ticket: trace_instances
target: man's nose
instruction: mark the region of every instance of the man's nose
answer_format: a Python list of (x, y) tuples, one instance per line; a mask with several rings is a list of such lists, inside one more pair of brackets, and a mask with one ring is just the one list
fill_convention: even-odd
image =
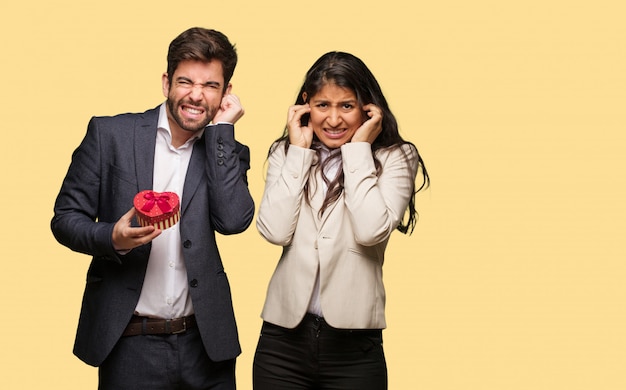
[(203, 85), (199, 84), (193, 84), (189, 92), (189, 96), (192, 100), (197, 101), (202, 100), (203, 96)]

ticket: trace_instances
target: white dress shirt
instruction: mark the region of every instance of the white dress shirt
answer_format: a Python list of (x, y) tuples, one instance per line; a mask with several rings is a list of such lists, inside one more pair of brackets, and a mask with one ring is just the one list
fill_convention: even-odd
[[(138, 315), (166, 319), (177, 318), (193, 314), (192, 302), (188, 292), (187, 272), (183, 256), (179, 229), (180, 222), (165, 230), (153, 240), (146, 274), (139, 301), (134, 312)], [(160, 108), (156, 141), (153, 180), (153, 192), (173, 192), (177, 194), (182, 204), (184, 183), (195, 141), (202, 136), (204, 130), (199, 131), (183, 145), (178, 148), (174, 148), (171, 143), (172, 138), (166, 110), (164, 102)]]

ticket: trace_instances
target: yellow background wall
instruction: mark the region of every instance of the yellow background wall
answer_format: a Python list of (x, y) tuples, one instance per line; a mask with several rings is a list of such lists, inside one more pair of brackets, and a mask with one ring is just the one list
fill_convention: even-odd
[[(250, 187), (257, 204), (262, 197), (264, 158), (271, 141), (278, 137), (306, 70), (323, 52), (345, 50), (362, 58), (376, 75), (400, 123), (403, 136), (418, 145), (433, 178), (433, 188), (417, 197), (421, 219), (412, 237), (393, 234), (385, 266), (389, 327), (384, 334), (391, 389), (455, 390), (460, 389), (626, 389), (626, 342), (625, 157), (626, 50), (623, 1), (491, 0), (294, 2), (285, 0), (198, 2), (60, 0), (5, 2), (0, 6), (2, 97), (0, 172), (1, 246), (0, 296), (5, 301), (0, 319), (0, 387), (7, 389), (87, 389), (96, 387), (97, 370), (81, 363), (71, 352), (89, 257), (71, 252), (54, 241), (49, 229), (53, 203), (75, 147), (82, 139), (90, 116), (145, 110), (162, 102), (160, 82), (168, 43), (186, 28), (197, 25), (222, 30), (237, 46), (241, 60), (232, 82), (247, 111), (237, 126), (238, 139), (252, 147)], [(243, 350), (237, 366), (239, 389), (251, 389), (251, 363), (261, 323), (259, 316), (265, 289), (280, 250), (263, 241), (253, 226), (243, 235), (219, 238), (231, 283)]]

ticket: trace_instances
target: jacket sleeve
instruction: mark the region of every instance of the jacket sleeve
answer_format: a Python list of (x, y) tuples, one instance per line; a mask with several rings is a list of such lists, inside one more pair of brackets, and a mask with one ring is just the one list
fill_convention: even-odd
[(57, 241), (74, 251), (97, 256), (108, 256), (119, 261), (112, 244), (112, 232), (114, 224), (99, 219), (103, 216), (98, 215), (101, 179), (101, 138), (97, 118), (92, 118), (89, 123), (86, 135), (80, 145), (73, 153), (71, 163), (56, 200), (54, 207), (54, 215), (51, 222), (51, 229)]
[(267, 173), (265, 188), (256, 223), (259, 233), (268, 241), (277, 245), (285, 246), (291, 243), (299, 215), (303, 197), (304, 187), (309, 177), (310, 170), (315, 154), (313, 150), (291, 145), (285, 154), (284, 143), (278, 143), (273, 145), (268, 159), (269, 165)]
[(224, 235), (239, 233), (248, 228), (253, 219), (254, 213), (254, 202), (249, 191), (247, 177), (247, 172), (250, 167), (250, 152), (248, 147), (236, 141), (234, 137), (234, 126), (230, 124), (218, 124), (205, 129), (207, 157), (207, 164), (206, 169), (209, 181), (210, 213), (211, 222), (216, 231)]
[(382, 150), (377, 156), (382, 165), (382, 171), (377, 175), (370, 144), (365, 142), (346, 143), (341, 147), (344, 176), (344, 198), (356, 240), (360, 245), (371, 246), (386, 240), (397, 227), (403, 217), (410, 199), (414, 191), (414, 184), (417, 172), (417, 152), (410, 145), (405, 145), (400, 148)]

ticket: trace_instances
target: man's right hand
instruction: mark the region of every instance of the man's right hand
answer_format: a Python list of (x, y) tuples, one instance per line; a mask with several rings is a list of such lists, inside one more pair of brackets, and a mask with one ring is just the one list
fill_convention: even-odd
[(115, 223), (112, 234), (112, 238), (114, 249), (118, 251), (130, 250), (134, 248), (148, 243), (161, 234), (162, 230), (158, 229), (153, 226), (139, 227), (131, 227), (131, 221), (136, 213), (134, 206)]

